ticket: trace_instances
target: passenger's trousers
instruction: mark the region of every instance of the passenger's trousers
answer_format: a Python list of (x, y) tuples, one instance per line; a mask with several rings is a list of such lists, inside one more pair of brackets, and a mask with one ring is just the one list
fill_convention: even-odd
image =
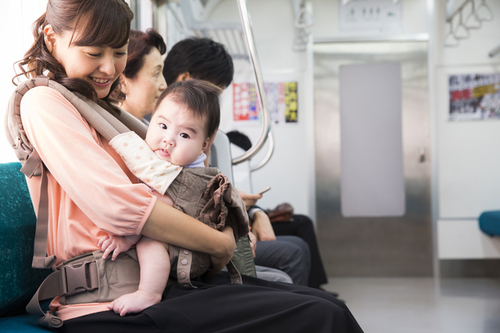
[(262, 266), (274, 268), (282, 271), (288, 274), (292, 279), (294, 284), (307, 286), (310, 272), (311, 262), (309, 247), (305, 241), (296, 236), (277, 236), (275, 241), (258, 241), (255, 253), (255, 264)]

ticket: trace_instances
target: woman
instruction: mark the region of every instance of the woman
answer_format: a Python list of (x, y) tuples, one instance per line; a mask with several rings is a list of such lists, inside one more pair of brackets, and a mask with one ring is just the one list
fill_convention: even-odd
[(166, 46), (161, 35), (149, 28), (146, 32), (138, 31), (131, 31), (129, 40), (127, 64), (120, 79), (120, 93), (118, 94), (119, 106), (124, 110), (141, 120), (148, 114), (153, 112), (156, 102), (162, 91), (166, 89), (167, 85), (163, 75), (163, 61), (162, 56), (166, 51)]
[[(211, 256), (213, 276), (196, 283), (197, 289), (185, 291), (175, 283), (166, 289), (161, 302), (146, 309), (138, 315), (122, 317), (106, 309), (109, 302), (62, 305), (58, 297), (52, 301), (51, 307), (64, 322), (63, 332), (244, 332), (309, 331), (320, 332), (362, 332), (346, 306), (326, 294), (316, 290), (281, 284), (274, 284), (246, 277), (241, 285), (230, 285), (227, 274), (217, 273), (230, 259), (236, 247), (232, 230), (228, 227), (220, 233), (158, 200), (147, 186), (138, 182), (111, 147), (60, 93), (50, 87), (36, 87), (26, 92), (21, 103), (21, 117), (27, 136), (39, 154), (47, 169), (49, 216), (47, 254), (57, 256), (57, 264), (78, 255), (97, 250), (98, 239), (109, 234), (120, 235), (142, 234), (154, 239), (181, 247), (207, 253)], [(45, 73), (52, 79), (111, 110), (109, 94), (125, 67), (130, 25), (133, 14), (124, 0), (49, 0), (46, 11), (34, 24), (35, 41), (20, 64), (28, 78)], [(30, 192), (35, 201), (40, 197), (39, 181), (33, 177), (27, 180)]]

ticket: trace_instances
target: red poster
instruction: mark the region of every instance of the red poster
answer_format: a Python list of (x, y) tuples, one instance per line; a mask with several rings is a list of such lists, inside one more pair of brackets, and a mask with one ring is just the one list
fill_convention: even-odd
[[(264, 84), (266, 93), (267, 107), (270, 113), (272, 122), (276, 124), (281, 123), (294, 123), (298, 121), (298, 86), (297, 82), (266, 82)], [(259, 119), (260, 105), (254, 83), (245, 83), (233, 83), (233, 117), (234, 121), (250, 121)]]

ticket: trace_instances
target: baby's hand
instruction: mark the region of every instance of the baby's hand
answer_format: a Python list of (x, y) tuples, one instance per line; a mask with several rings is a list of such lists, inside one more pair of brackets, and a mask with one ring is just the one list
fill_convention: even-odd
[(126, 237), (109, 235), (101, 237), (97, 245), (97, 246), (101, 247), (102, 251), (104, 252), (102, 258), (106, 259), (108, 255), (112, 252), (112, 260), (115, 260), (119, 253), (124, 252), (130, 249), (133, 244), (131, 244), (124, 238)]

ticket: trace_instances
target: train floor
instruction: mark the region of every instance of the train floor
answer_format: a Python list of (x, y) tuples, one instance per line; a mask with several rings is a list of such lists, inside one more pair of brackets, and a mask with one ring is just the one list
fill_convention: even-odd
[(339, 278), (329, 278), (329, 283), (324, 286), (326, 290), (335, 291), (340, 294), (339, 298), (343, 298), (366, 333), (500, 333), (500, 278), (446, 278), (441, 279), (433, 278)]

